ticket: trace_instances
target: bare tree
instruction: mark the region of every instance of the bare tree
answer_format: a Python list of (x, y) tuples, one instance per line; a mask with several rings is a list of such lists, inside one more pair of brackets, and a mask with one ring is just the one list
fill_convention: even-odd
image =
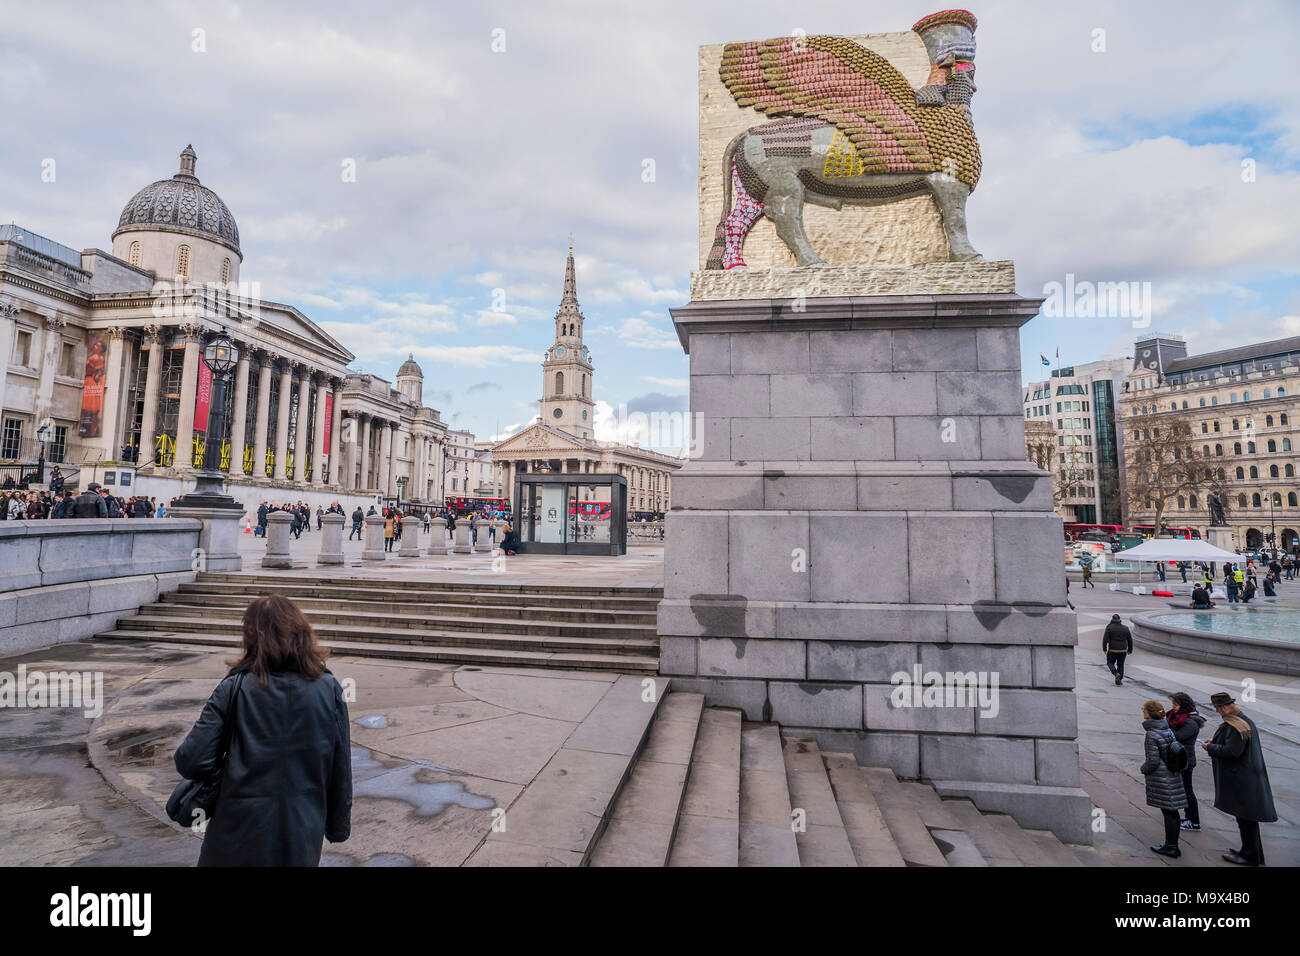
[(1134, 436), (1126, 442), (1126, 497), (1131, 510), (1154, 511), (1153, 526), (1158, 534), (1164, 526), (1164, 515), (1172, 501), (1178, 497), (1204, 496), (1216, 490), (1226, 499), (1224, 482), (1214, 464), (1215, 457), (1195, 448), (1195, 436), (1190, 422), (1184, 419), (1160, 418), (1159, 423), (1134, 429)]

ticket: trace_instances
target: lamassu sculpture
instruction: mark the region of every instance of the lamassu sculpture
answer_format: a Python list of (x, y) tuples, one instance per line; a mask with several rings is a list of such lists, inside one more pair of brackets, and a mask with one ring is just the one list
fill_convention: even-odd
[(729, 142), (723, 157), (724, 207), (705, 269), (744, 268), (744, 240), (760, 214), (768, 217), (800, 266), (827, 265), (809, 243), (802, 220), (805, 201), (839, 210), (844, 204), (881, 205), (929, 193), (941, 214), (953, 262), (983, 259), (969, 241), (965, 218), (966, 200), (980, 178), (981, 158), (969, 107), (974, 91), (975, 17), (965, 10), (947, 10), (922, 19), (912, 27), (924, 44), (932, 67), (926, 84), (916, 90), (887, 59), (851, 40), (832, 36), (789, 37), (725, 45), (718, 74), (738, 105), (781, 118), (749, 128)]

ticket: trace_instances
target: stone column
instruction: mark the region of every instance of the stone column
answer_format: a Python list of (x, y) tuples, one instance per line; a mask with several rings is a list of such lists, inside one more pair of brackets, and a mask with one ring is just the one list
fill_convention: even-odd
[(280, 383), (278, 399), (275, 462), (273, 472), (274, 480), (284, 481), (286, 477), (286, 461), (288, 453), (288, 437), (290, 414), (292, 379), (292, 366), (287, 359), (281, 359), (280, 373)]
[(262, 568), (283, 569), (293, 568), (290, 553), (290, 530), (294, 517), (285, 511), (276, 511), (267, 515), (266, 552), (261, 562)]
[(345, 473), (350, 480), (350, 472), (345, 472), (346, 464), (342, 448), (342, 399), (343, 381), (336, 378), (331, 380), (332, 392), (332, 415), (329, 457), (330, 476), (333, 484), (341, 488), (346, 488)]
[(105, 443), (106, 458), (118, 460), (124, 443), (123, 408), (125, 397), (123, 388), (125, 371), (124, 360), (125, 329), (121, 327), (112, 327), (106, 330), (110, 336), (105, 371), (105, 386), (102, 402), (101, 440)]
[(161, 326), (146, 326), (144, 343), (149, 346), (148, 351), (145, 392), (143, 400), (142, 423), (139, 441), (138, 465), (144, 465), (152, 462), (155, 454), (154, 445), (156, 440), (157, 422), (165, 332)]
[(454, 553), (461, 554), (472, 554), (472, 546), (471, 531), (468, 519), (457, 521), (454, 534), (455, 540), (454, 549)]
[(337, 565), (345, 563), (342, 548), (342, 531), (345, 517), (334, 512), (324, 514), (322, 521), (321, 548), (317, 558), (317, 565)]
[(259, 372), (254, 442), (254, 461), (253, 476), (257, 478), (265, 478), (265, 464), (267, 448), (267, 436), (269, 428), (269, 417), (272, 412), (270, 408), (270, 396), (272, 369), (274, 358), (270, 353), (263, 352), (259, 357), (260, 366)]
[(448, 537), (446, 529), (446, 521), (444, 517), (439, 516), (431, 519), (430, 543), (429, 547), (430, 551), (444, 552), (450, 555), (451, 551), (448, 542)]
[(240, 355), (234, 379), (235, 394), (233, 404), (233, 420), (231, 424), (231, 454), (228, 475), (243, 477), (243, 463), (246, 427), (248, 383), (250, 371), (250, 358), (248, 346), (240, 349)]
[[(774, 721), (905, 778), (928, 780), (942, 796), (968, 798), (984, 811), (1011, 814), (1024, 828), (1051, 829), (1064, 841), (1090, 843), (1090, 798), (1080, 787), (1074, 678), (1075, 615), (1066, 607), (1061, 519), (1052, 513), (1051, 476), (1025, 462), (1019, 328), (1036, 314), (1043, 300), (1018, 297), (1008, 274), (1000, 292), (864, 296), (695, 302), (671, 311), (690, 355), (692, 411), (706, 422), (702, 453), (677, 472), (676, 508), (667, 517), (664, 598), (658, 608), (661, 672), (681, 688), (742, 709), (748, 719)], [(938, 707), (920, 699), (922, 674), (975, 674), (992, 702), (949, 697)], [(894, 675), (905, 675), (911, 706), (896, 706)], [(970, 560), (934, 560), (945, 545)], [(973, 269), (1006, 269), (1002, 263), (967, 263)]]
[(185, 337), (185, 345), (181, 386), (179, 401), (174, 468), (192, 471), (194, 420), (197, 389), (198, 364), (201, 360), (200, 353), (200, 342), (201, 330), (194, 326), (182, 326), (181, 330)]
[(377, 485), (381, 496), (391, 496), (390, 486), (393, 443), (393, 422), (381, 422), (379, 470)]
[(311, 372), (305, 364), (299, 368), (298, 409), (295, 423), (294, 478), (295, 483), (306, 484), (306, 467), (309, 462), (308, 449), (309, 440), (308, 436), (312, 425), (310, 413), (310, 404)]
[(361, 557), (363, 561), (384, 561), (388, 556), (384, 549), (384, 519), (382, 513), (376, 512), (376, 514), (367, 516), (364, 529), (364, 547)]
[(423, 522), (419, 515), (410, 514), (405, 516), (402, 525), (402, 537), (399, 545), (398, 554), (402, 557), (420, 557), (422, 553), (420, 538)]
[(325, 439), (326, 429), (326, 397), (328, 390), (328, 381), (324, 375), (318, 373), (318, 382), (316, 388), (316, 401), (314, 431), (314, 442), (312, 487), (325, 488), (326, 459), (328, 455)]
[(373, 417), (369, 414), (361, 413), (360, 418), (362, 430), (362, 436), (358, 488), (367, 490), (372, 488), (369, 475), (371, 451), (371, 441)]

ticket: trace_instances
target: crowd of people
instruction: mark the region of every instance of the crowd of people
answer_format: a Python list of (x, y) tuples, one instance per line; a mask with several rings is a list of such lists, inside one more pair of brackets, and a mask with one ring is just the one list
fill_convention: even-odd
[(159, 503), (155, 498), (143, 496), (120, 497), (112, 494), (98, 483), (92, 482), (78, 495), (61, 489), (32, 491), (26, 490), (0, 491), (0, 520), (24, 520), (109, 517), (146, 518), (164, 516), (167, 506)]
[[(300, 500), (292, 504), (287, 502), (276, 504), (264, 499), (257, 508), (254, 535), (265, 537), (268, 515), (277, 512), (288, 512), (293, 518), (290, 530), (295, 539), (299, 539), (304, 531), (310, 533), (312, 529), (312, 520), (313, 516), (311, 506)], [(320, 531), (323, 525), (324, 514), (336, 513), (342, 516), (346, 513), (336, 498), (327, 509), (318, 504), (315, 510), (315, 530)]]

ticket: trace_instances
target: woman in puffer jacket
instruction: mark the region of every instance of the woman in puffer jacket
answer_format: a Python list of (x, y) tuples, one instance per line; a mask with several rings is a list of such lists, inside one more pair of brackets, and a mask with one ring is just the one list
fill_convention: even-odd
[(1150, 847), (1156, 853), (1175, 858), (1182, 856), (1178, 844), (1180, 832), (1180, 810), (1188, 806), (1181, 775), (1168, 768), (1165, 758), (1169, 748), (1176, 739), (1165, 718), (1165, 710), (1157, 701), (1149, 700), (1143, 704), (1143, 717), (1145, 760), (1139, 770), (1145, 776), (1146, 799), (1147, 805), (1160, 809), (1164, 818), (1165, 839), (1163, 844)]
[(1198, 803), (1194, 792), (1192, 778), (1195, 765), (1198, 734), (1207, 719), (1198, 713), (1194, 702), (1187, 693), (1177, 692), (1171, 696), (1171, 706), (1166, 714), (1166, 720), (1175, 737), (1184, 748), (1187, 755), (1187, 765), (1181, 774), (1187, 805), (1184, 819), (1181, 824), (1182, 830), (1200, 831)]

